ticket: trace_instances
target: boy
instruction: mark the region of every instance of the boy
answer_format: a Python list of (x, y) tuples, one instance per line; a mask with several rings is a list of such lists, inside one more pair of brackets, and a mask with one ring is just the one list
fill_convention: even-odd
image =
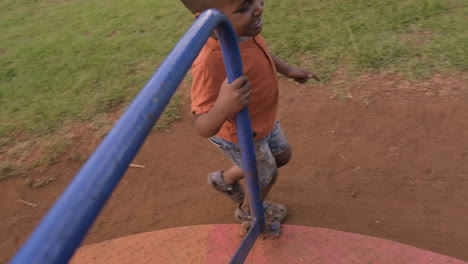
[[(236, 218), (241, 221), (247, 221), (251, 219), (248, 198), (239, 182), (244, 176), (241, 166), (241, 160), (235, 124), (234, 115), (248, 105), (251, 118), (257, 161), (258, 172), (263, 198), (265, 198), (276, 180), (278, 173), (278, 168), (288, 163), (292, 155), (292, 151), (276, 118), (278, 99), (278, 87), (277, 72), (300, 83), (304, 83), (311, 78), (321, 80), (312, 73), (299, 68), (290, 66), (269, 53), (263, 38), (259, 35), (262, 29), (263, 0), (181, 0), (186, 7), (197, 17), (204, 11), (210, 8), (216, 8), (225, 14), (231, 23), (238, 38), (245, 75), (227, 85), (225, 69), (220, 46), (215, 37), (211, 37), (207, 42), (192, 66), (193, 81), (191, 90), (192, 104), (192, 111), (195, 115), (194, 120), (194, 128), (199, 135), (207, 138), (221, 150), (235, 165), (228, 170), (210, 173), (207, 178), (212, 187), (239, 203), (235, 213)], [(283, 221), (288, 213), (284, 205), (264, 201), (266, 221)]]

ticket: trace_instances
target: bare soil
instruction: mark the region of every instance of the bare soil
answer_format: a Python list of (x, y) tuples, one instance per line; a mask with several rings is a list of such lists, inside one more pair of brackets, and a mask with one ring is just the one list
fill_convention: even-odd
[[(410, 82), (393, 74), (368, 75), (350, 78), (338, 73), (333, 82), (326, 85), (299, 85), (282, 80), (279, 118), (293, 148), (293, 161), (280, 170), (280, 177), (269, 199), (287, 205), (291, 213), (285, 224), (322, 227), (384, 238), (451, 256), (468, 261), (468, 209), (468, 110), (468, 84), (465, 74), (450, 76), (435, 76), (428, 81)], [(207, 140), (196, 136), (191, 128), (188, 89), (184, 88), (183, 119), (166, 132), (153, 132), (133, 162), (147, 167), (129, 169), (84, 241), (84, 245), (138, 233), (175, 227), (204, 224), (235, 223), (233, 213), (236, 205), (209, 187), (206, 178), (208, 172), (228, 168), (229, 164)], [(83, 160), (65, 156), (61, 162), (49, 168), (39, 168), (29, 173), (28, 178), (57, 179), (40, 188), (27, 188), (23, 177), (0, 181), (0, 263), (6, 262), (24, 241), (82, 165)], [(102, 139), (102, 133), (90, 125), (73, 128), (69, 135), (76, 145), (70, 152), (88, 156)], [(38, 206), (36, 207), (17, 201), (20, 199)]]

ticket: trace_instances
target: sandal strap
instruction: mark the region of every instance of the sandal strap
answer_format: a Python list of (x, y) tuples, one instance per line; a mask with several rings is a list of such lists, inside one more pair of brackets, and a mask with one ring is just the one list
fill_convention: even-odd
[(212, 187), (218, 191), (223, 193), (233, 200), (239, 203), (240, 203), (244, 200), (245, 194), (245, 193), (242, 187), (239, 183), (235, 184), (229, 184), (224, 181), (223, 172), (224, 171), (216, 171), (218, 172), (209, 173), (208, 175), (208, 179), (209, 183)]
[[(264, 201), (263, 204), (264, 205), (265, 219), (268, 222), (281, 222), (286, 218), (287, 214), (287, 209), (285, 205), (273, 203), (268, 201)], [(242, 208), (240, 203), (235, 211), (235, 216), (237, 220), (244, 221), (248, 221), (252, 220), (250, 213), (245, 212)]]

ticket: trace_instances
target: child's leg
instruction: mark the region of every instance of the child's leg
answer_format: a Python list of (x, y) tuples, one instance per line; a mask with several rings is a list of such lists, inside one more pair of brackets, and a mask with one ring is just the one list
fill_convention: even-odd
[[(264, 215), (266, 222), (282, 222), (286, 218), (287, 214), (287, 209), (284, 205), (270, 202), (268, 201), (263, 201)], [(235, 211), (235, 215), (238, 220), (242, 222), (243, 221), (248, 221), (252, 220), (252, 214), (250, 209), (249, 202), (248, 192), (246, 192), (244, 200)], [(261, 188), (262, 195), (266, 195), (269, 191), (273, 185), (273, 182)]]
[[(238, 166), (234, 166), (229, 169), (223, 172), (224, 180), (227, 184), (236, 184), (244, 178), (244, 172)], [(277, 169), (287, 164), (290, 160), (292, 156), (292, 150), (289, 145), (288, 148), (283, 152), (279, 154), (274, 156), (276, 163)], [(275, 183), (278, 176), (278, 174), (274, 175), (270, 183), (267, 185), (261, 188), (262, 199), (265, 200), (268, 194)], [(245, 212), (250, 212), (248, 198), (246, 192), (244, 200), (241, 207)]]
[[(276, 163), (277, 168), (280, 168), (287, 164), (291, 160), (292, 154), (292, 150), (290, 146), (288, 146), (286, 150), (278, 155), (274, 155), (274, 156)], [(266, 198), (274, 184), (275, 184), (278, 177), (279, 172), (277, 173), (272, 178), (272, 179), (269, 184), (261, 188), (263, 201), (267, 199)]]
[(239, 203), (242, 203), (244, 196), (244, 192), (243, 188), (238, 182), (245, 176), (239, 166), (241, 158), (237, 144), (232, 143), (215, 136), (209, 139), (224, 155), (232, 161), (235, 165), (229, 169), (225, 171), (219, 171), (213, 172), (208, 174), (208, 181), (211, 186), (218, 191), (223, 193), (233, 200)]
[[(262, 185), (261, 190), (262, 199), (265, 200), (276, 181), (278, 176), (278, 168), (279, 168), (287, 164), (290, 160), (292, 156), (292, 151), (283, 132), (280, 127), (279, 122), (277, 122), (275, 128), (267, 140), (266, 144), (259, 145), (256, 152), (258, 169), (260, 184)], [(286, 207), (282, 205), (269, 202), (264, 202), (264, 206), (267, 220), (272, 221), (282, 221), (287, 213)], [(246, 193), (244, 200), (237, 212), (241, 211), (247, 213), (245, 214), (250, 215), (249, 198)]]
[(292, 150), (290, 146), (288, 146), (286, 150), (283, 152), (274, 156), (277, 166), (277, 168), (280, 168), (287, 164), (291, 160), (292, 154)]
[[(229, 169), (223, 172), (224, 180), (226, 183), (231, 184), (235, 184), (237, 183), (244, 178), (244, 172), (238, 166), (234, 166)], [(287, 146), (289, 147), (283, 152), (279, 154), (274, 156), (276, 163), (277, 168), (279, 168), (285, 165), (290, 161), (292, 154), (292, 152), (291, 147)], [(262, 188), (262, 196), (264, 200), (267, 196), (272, 186), (276, 181), (277, 175), (272, 180), (270, 186), (270, 184)]]
[[(288, 146), (288, 148), (283, 152), (279, 154), (274, 156), (276, 163), (277, 168), (279, 168), (287, 164), (291, 160), (292, 154), (292, 150), (290, 146)], [(261, 188), (262, 199), (265, 200), (274, 184), (275, 184), (279, 173), (276, 173), (272, 178), (269, 184), (266, 185)], [(244, 200), (241, 206), (241, 209), (246, 212), (250, 213), (248, 194), (246, 191)], [(241, 180), (243, 177), (243, 173), (241, 169), (237, 167), (237, 168), (242, 175)]]
[(240, 180), (244, 178), (244, 174), (242, 170), (237, 166), (234, 166), (229, 169), (223, 172), (224, 180), (227, 184), (237, 184)]

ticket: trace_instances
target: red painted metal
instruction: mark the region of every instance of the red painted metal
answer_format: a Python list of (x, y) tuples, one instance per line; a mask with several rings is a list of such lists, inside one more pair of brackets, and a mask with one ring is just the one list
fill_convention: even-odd
[[(431, 263), (438, 264), (448, 263), (453, 264), (466, 264), (466, 262), (450, 257), (394, 242), (373, 237), (321, 228), (283, 225), (281, 236), (276, 239), (258, 239), (245, 263), (257, 264), (276, 263), (303, 263), (326, 264), (348, 263), (421, 264)], [(239, 225), (225, 224), (227, 225), (211, 225), (184, 227), (144, 233), (116, 239), (80, 248), (70, 262), (74, 264), (89, 263), (117, 263), (121, 264), (158, 263), (170, 264), (191, 263), (228, 263), (235, 252), (241, 240)]]

